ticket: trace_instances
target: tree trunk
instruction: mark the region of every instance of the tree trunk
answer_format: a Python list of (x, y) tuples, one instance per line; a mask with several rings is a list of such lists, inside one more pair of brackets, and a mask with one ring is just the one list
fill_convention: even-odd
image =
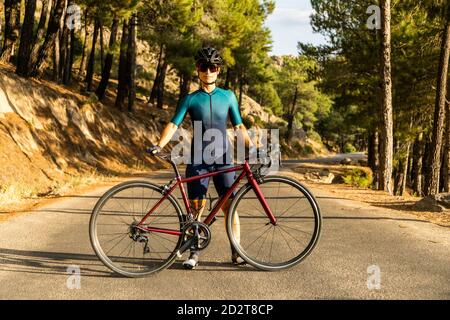
[(158, 62), (156, 70), (155, 80), (154, 80), (152, 88), (148, 102), (149, 103), (153, 105), (157, 97), (157, 93), (159, 86), (161, 75), (161, 71), (163, 63), (164, 57), (164, 46), (162, 43), (160, 46), (160, 51), (158, 57)]
[(370, 131), (368, 135), (368, 165), (374, 173), (376, 171), (377, 163), (376, 164), (377, 156), (376, 158), (377, 150), (376, 131)]
[(45, 33), (45, 27), (47, 20), (48, 11), (49, 5), (49, 0), (41, 0), (42, 6), (40, 15), (40, 19), (38, 23), (37, 30), (35, 34), (33, 42), (33, 46), (34, 46), (44, 37)]
[[(443, 162), (444, 166), (443, 171), (443, 189), (446, 193), (450, 192), (450, 137), (450, 104), (446, 102), (446, 132), (445, 139), (444, 158)], [(449, 92), (448, 88), (449, 86), (447, 88), (447, 92)]]
[(46, 59), (50, 51), (53, 47), (57, 36), (57, 33), (60, 29), (60, 21), (66, 4), (66, 0), (53, 0), (56, 1), (51, 12), (48, 24), (46, 35), (44, 41), (39, 50), (37, 56), (33, 61), (31, 71), (31, 76), (39, 77), (42, 73), (46, 66)]
[(445, 113), (446, 97), (447, 82), (450, 52), (450, 19), (446, 16), (445, 26), (442, 38), (440, 57), (438, 73), (436, 99), (435, 106), (431, 152), (431, 161), (430, 172), (427, 180), (426, 191), (426, 195), (432, 195), (439, 192), (439, 181), (441, 162), (441, 151), (442, 145)]
[(98, 18), (96, 18), (94, 29), (92, 41), (92, 45), (89, 58), (87, 67), (87, 71), (85, 80), (86, 84), (86, 91), (91, 91), (92, 84), (94, 72), (95, 62), (95, 50), (100, 26), (100, 22)]
[(18, 39), (20, 35), (20, 18), (21, 4), (21, 0), (5, 0), (4, 4), (5, 16), (4, 38), (3, 41), (2, 52), (0, 56), (0, 61), (5, 62), (9, 62), (14, 52), (14, 48)]
[(178, 99), (179, 101), (187, 95), (188, 95), (190, 90), (191, 76), (190, 74), (182, 73), (180, 76), (180, 90)]
[(127, 60), (128, 32), (128, 21), (124, 19), (122, 29), (122, 33), (120, 49), (120, 53), (118, 75), (118, 83), (117, 94), (116, 98), (115, 105), (118, 109), (123, 110), (124, 106), (125, 99), (128, 95), (127, 76), (126, 78)]
[(89, 36), (88, 27), (88, 12), (87, 9), (85, 13), (84, 28), (85, 32), (84, 34), (84, 38), (82, 51), (82, 55), (78, 73), (78, 75), (82, 76), (84, 74), (85, 66), (85, 58), (86, 54), (87, 40)]
[(239, 92), (238, 105), (240, 109), (242, 105), (243, 92), (243, 88), (244, 82), (243, 84), (243, 79), (241, 76), (239, 79)]
[(60, 79), (64, 82), (65, 75), (64, 75), (68, 58), (68, 50), (69, 30), (65, 24), (64, 25), (61, 30), (60, 43), (60, 56), (59, 75), (59, 79)]
[(296, 85), (294, 97), (293, 99), (292, 106), (289, 110), (287, 114), (288, 119), (288, 124), (286, 134), (286, 139), (288, 142), (291, 138), (292, 136), (294, 117), (295, 119), (295, 112), (298, 96), (298, 88)]
[(229, 68), (227, 68), (226, 77), (225, 81), (224, 88), (228, 90), (230, 87), (230, 77), (231, 69)]
[(100, 42), (100, 55), (101, 73), (103, 73), (104, 64), (105, 60), (104, 49), (104, 41), (103, 26), (103, 22), (100, 18), (99, 22), (99, 26)]
[(394, 194), (396, 195), (403, 196), (406, 189), (406, 185), (408, 166), (409, 160), (410, 146), (410, 142), (407, 142), (405, 155), (400, 159), (399, 158), (399, 163), (398, 167), (396, 171), (395, 180)]
[(74, 56), (75, 36), (75, 31), (76, 30), (72, 29), (69, 34), (70, 38), (70, 45), (68, 51), (67, 49), (66, 65), (65, 63), (64, 76), (63, 83), (67, 85), (69, 85), (71, 81), (72, 75), (72, 69), (74, 60)]
[(96, 91), (96, 94), (100, 100), (104, 99), (107, 86), (110, 78), (114, 55), (113, 52), (114, 44), (115, 46), (117, 36), (119, 23), (119, 19), (115, 18), (114, 19), (111, 27), (111, 31), (109, 43), (109, 50), (105, 58), (104, 67), (102, 73), (102, 77), (98, 87)]
[(57, 34), (55, 38), (55, 40), (53, 50), (53, 81), (60, 83), (60, 68), (61, 67), (60, 60), (60, 38), (58, 34)]
[(393, 126), (392, 103), (392, 90), (391, 67), (391, 36), (390, 23), (391, 19), (390, 6), (391, 0), (381, 0), (382, 20), (381, 62), (382, 99), (381, 111), (380, 144), (380, 157), (379, 180), (379, 189), (386, 191), (390, 194), (392, 194), (391, 178), (392, 178), (393, 138)]
[(16, 72), (19, 75), (26, 77), (29, 75), (30, 61), (32, 50), (32, 44), (34, 37), (33, 31), (34, 25), (34, 17), (36, 9), (36, 0), (26, 0), (24, 19), (21, 30), (20, 41), (18, 53), (17, 65)]
[(422, 181), (423, 183), (423, 171), (422, 173), (424, 154), (424, 147), (425, 147), (423, 139), (423, 133), (420, 133), (416, 139), (414, 143), (413, 150), (413, 175), (412, 179), (413, 183), (413, 193), (418, 196), (422, 196), (423, 194), (422, 189), (423, 191)]
[(368, 159), (368, 164), (371, 169), (372, 169), (373, 175), (373, 188), (378, 189), (379, 178), (378, 177), (379, 155), (379, 143), (378, 134), (377, 130), (374, 130), (374, 131), (369, 139), (370, 144), (369, 149), (369, 153), (372, 153), (372, 156), (370, 158), (370, 162)]
[(164, 57), (163, 65), (162, 63), (160, 77), (157, 90), (157, 108), (158, 108), (162, 109), (163, 107), (164, 102), (165, 84), (165, 79), (168, 66), (168, 61)]
[(136, 86), (135, 82), (136, 68), (136, 30), (137, 18), (136, 14), (133, 14), (129, 22), (129, 34), (128, 38), (127, 59), (127, 74), (129, 90), (128, 91), (128, 111), (131, 112), (133, 111), (136, 97)]

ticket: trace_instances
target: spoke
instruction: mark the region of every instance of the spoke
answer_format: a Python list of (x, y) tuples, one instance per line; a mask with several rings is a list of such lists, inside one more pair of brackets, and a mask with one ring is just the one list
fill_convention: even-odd
[(293, 239), (297, 242), (303, 245), (303, 243), (298, 240), (294, 237), (291, 235), (293, 234), (291, 234), (281, 226), (279, 226), (281, 230), (283, 230), (287, 234)]
[(123, 253), (135, 242), (133, 241), (131, 241), (129, 245), (128, 245), (119, 253), (118, 257), (120, 257), (122, 254)]
[(160, 255), (158, 251), (153, 251), (151, 246), (149, 243), (148, 246), (150, 250), (150, 252), (154, 252), (155, 253), (159, 256), (161, 260), (164, 260), (161, 255)]
[(110, 254), (108, 253), (111, 252), (112, 249), (113, 249), (125, 239), (127, 238), (125, 237), (124, 237), (121, 239), (111, 248), (110, 248), (106, 254), (106, 255)]
[(275, 210), (274, 212), (276, 213), (277, 211), (278, 202), (279, 198), (277, 197), (279, 197), (280, 187), (281, 183), (278, 184), (278, 189), (276, 201)]
[[(262, 241), (261, 246), (258, 251), (256, 255), (257, 258), (259, 255), (259, 253), (263, 247), (265, 242), (267, 239), (270, 233), (270, 229), (267, 233), (267, 234), (264, 240)], [(273, 227), (272, 225), (271, 227)]]
[[(267, 225), (268, 224), (265, 224), (261, 226), (262, 227), (257, 228), (250, 232), (244, 234), (247, 236), (248, 236), (254, 232), (259, 230)], [(242, 224), (241, 225), (242, 227)]]
[(154, 191), (152, 188), (152, 192), (149, 198), (145, 207), (145, 210), (143, 212), (143, 216), (144, 216), (148, 213), (147, 208), (148, 210), (148, 206), (151, 200), (152, 200), (152, 196), (153, 196)]
[(303, 198), (300, 198), (298, 199), (290, 206), (280, 215), (276, 218), (279, 218), (281, 217), (291, 208), (301, 199)]
[(295, 253), (292, 249), (289, 244), (289, 240), (288, 242), (287, 240), (281, 231), (283, 230), (281, 228), (280, 230), (280, 235), (282, 236), (286, 243), (289, 248), (294, 255), (295, 255)]
[(253, 242), (249, 244), (247, 248), (250, 248), (251, 244), (252, 245), (260, 238), (264, 235), (264, 231), (265, 231), (264, 229), (260, 236), (257, 237)]
[(269, 263), (271, 260), (272, 253), (274, 238), (275, 230), (275, 226), (273, 229), (272, 235), (272, 239), (271, 246), (269, 254)]
[[(157, 212), (154, 214), (150, 215), (148, 223), (153, 223), (157, 221), (163, 217), (165, 217), (164, 215), (160, 216), (159, 217)], [(165, 209), (172, 203), (169, 200), (166, 205), (163, 209), (160, 209), (161, 214), (164, 214)], [(152, 221), (151, 222), (151, 218), (156, 218)]]
[(168, 239), (164, 237), (160, 234), (158, 234), (154, 232), (151, 233), (151, 234), (161, 238), (172, 243), (177, 244), (177, 241), (175, 241)]
[[(306, 208), (298, 212), (295, 212), (291, 215), (283, 217), (282, 219), (291, 218), (295, 215), (300, 214), (304, 212), (309, 209), (311, 209), (313, 208), (309, 205), (307, 206), (305, 207)], [(299, 219), (301, 217), (300, 215)], [(278, 217), (279, 218), (282, 216)], [(311, 216), (310, 219), (312, 218)], [(304, 216), (303, 218), (305, 218)], [(307, 216), (306, 218), (308, 218)], [(309, 201), (308, 203), (309, 204)]]
[[(161, 246), (163, 246), (167, 251), (167, 253), (171, 253), (174, 251), (172, 250), (171, 250), (165, 246), (163, 242), (159, 242)], [(158, 235), (159, 237), (163, 239), (171, 242), (171, 241), (162, 237)]]
[(98, 236), (111, 235), (123, 235), (128, 234), (128, 232), (124, 233), (125, 232), (119, 232), (121, 233), (116, 232), (118, 233), (110, 233), (102, 234), (98, 234)]
[[(285, 227), (293, 230), (299, 231), (303, 233), (307, 234), (311, 236), (313, 234), (306, 231), (299, 229), (294, 228), (286, 225), (282, 225)], [(280, 225), (279, 225), (280, 227), (282, 226)]]
[[(125, 234), (121, 234), (117, 236), (115, 236), (110, 239), (109, 240), (110, 241), (114, 241), (125, 236)], [(109, 241), (108, 240), (108, 239), (105, 239), (105, 241)]]
[(133, 220), (135, 220), (135, 216), (134, 203), (133, 188), (131, 188), (132, 198), (132, 206)]
[(122, 210), (123, 208), (125, 212), (130, 213), (129, 211), (125, 209), (121, 202), (116, 198), (113, 196), (112, 199), (119, 203), (119, 204), (122, 208)]

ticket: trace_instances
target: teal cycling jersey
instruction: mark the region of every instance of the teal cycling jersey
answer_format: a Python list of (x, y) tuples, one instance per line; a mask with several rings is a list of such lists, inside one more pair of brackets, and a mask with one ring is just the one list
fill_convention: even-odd
[[(182, 122), (188, 113), (193, 124), (197, 121), (202, 125), (202, 137), (192, 137), (197, 141), (203, 141), (203, 143), (192, 143), (191, 151), (192, 155), (200, 153), (201, 155), (209, 142), (203, 140), (203, 135), (207, 129), (215, 129), (220, 131), (223, 137), (223, 147), (228, 151), (227, 134), (227, 121), (229, 117), (233, 127), (243, 123), (241, 117), (237, 100), (235, 95), (232, 91), (216, 87), (210, 94), (202, 89), (193, 92), (182, 99), (178, 105), (174, 116), (171, 121), (175, 125), (179, 126)], [(211, 162), (211, 158), (207, 161)], [(220, 157), (220, 154), (215, 155)]]

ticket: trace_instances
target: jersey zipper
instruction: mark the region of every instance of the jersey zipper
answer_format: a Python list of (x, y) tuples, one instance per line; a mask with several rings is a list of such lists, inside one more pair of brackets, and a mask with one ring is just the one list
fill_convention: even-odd
[(212, 96), (210, 93), (209, 97), (210, 95), (210, 127), (212, 130)]

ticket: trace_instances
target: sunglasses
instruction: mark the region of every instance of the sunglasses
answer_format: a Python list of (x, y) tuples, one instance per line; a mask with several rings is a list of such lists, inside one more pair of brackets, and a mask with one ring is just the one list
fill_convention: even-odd
[(199, 64), (199, 70), (202, 72), (207, 72), (208, 68), (212, 74), (213, 73), (218, 72), (219, 66), (211, 64), (204, 63), (200, 63), (202, 64)]

